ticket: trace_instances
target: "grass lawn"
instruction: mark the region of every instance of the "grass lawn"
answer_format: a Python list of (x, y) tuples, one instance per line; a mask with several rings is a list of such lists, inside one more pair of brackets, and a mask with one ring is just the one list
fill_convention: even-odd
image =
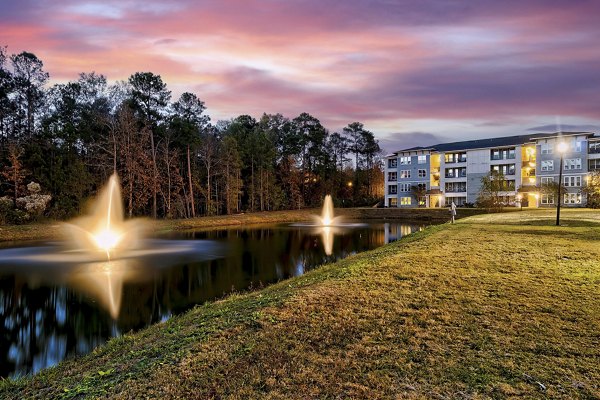
[(134, 334), (115, 339), (84, 357), (68, 360), (33, 377), (0, 382), (0, 398), (184, 398), (320, 398), (466, 398), (600, 398), (600, 212), (585, 210), (565, 210), (562, 215), (566, 226), (554, 227), (554, 210), (533, 210), (466, 218), (453, 225), (434, 226), (379, 249), (357, 255), (256, 292), (236, 295), (197, 307), (187, 313)]

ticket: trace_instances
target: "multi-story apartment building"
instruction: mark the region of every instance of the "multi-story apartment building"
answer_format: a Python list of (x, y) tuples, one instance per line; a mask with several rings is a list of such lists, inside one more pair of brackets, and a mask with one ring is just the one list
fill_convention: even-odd
[(585, 206), (585, 197), (582, 190), (590, 171), (600, 170), (600, 138), (589, 132), (562, 132), (550, 134), (546, 133), (447, 143), (426, 147), (415, 147), (402, 150), (386, 156), (385, 181), (385, 207), (441, 207), (449, 205), (453, 202), (458, 206), (475, 203), (482, 189), (482, 178), (492, 171), (497, 171), (504, 176), (502, 196), (505, 204), (528, 207), (553, 206), (557, 200), (554, 195), (545, 193), (539, 189), (551, 182), (558, 183), (561, 155), (563, 162), (562, 180), (564, 189), (562, 203), (569, 206)]

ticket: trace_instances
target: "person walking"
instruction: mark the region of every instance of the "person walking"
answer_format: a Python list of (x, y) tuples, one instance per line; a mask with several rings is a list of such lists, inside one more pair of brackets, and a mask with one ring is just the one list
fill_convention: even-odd
[(456, 206), (454, 202), (452, 200), (450, 208), (451, 218), (451, 223), (454, 224), (456, 215)]

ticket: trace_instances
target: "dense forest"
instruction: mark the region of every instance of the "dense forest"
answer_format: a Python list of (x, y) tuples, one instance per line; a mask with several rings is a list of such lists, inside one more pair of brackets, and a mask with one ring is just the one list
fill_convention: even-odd
[(80, 74), (78, 80), (49, 86), (49, 76), (39, 58), (28, 52), (10, 55), (5, 47), (0, 47), (0, 208), (0, 221), (16, 223), (33, 216), (19, 201), (35, 186), (35, 196), (52, 199), (38, 207), (37, 214), (52, 218), (65, 219), (81, 213), (88, 201), (115, 171), (120, 176), (125, 211), (128, 215), (173, 218), (319, 206), (325, 194), (332, 194), (337, 206), (374, 204), (383, 194), (383, 178), (379, 146), (372, 133), (359, 122), (351, 123), (340, 132), (330, 133), (315, 116), (303, 113), (294, 118), (265, 113), (259, 120), (247, 115), (213, 123), (206, 111), (205, 103), (195, 94), (186, 92), (174, 100), (161, 76), (150, 72), (137, 72), (124, 81), (108, 84), (106, 77), (94, 72)]

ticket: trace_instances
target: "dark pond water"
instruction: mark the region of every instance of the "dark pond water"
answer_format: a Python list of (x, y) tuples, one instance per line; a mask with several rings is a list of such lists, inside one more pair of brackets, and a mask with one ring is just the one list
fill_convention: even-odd
[[(148, 241), (148, 249), (119, 260), (83, 263), (71, 254), (58, 252), (59, 244), (29, 245), (0, 250), (0, 377), (13, 377), (37, 372), (70, 356), (87, 353), (110, 338), (168, 319), (171, 315), (180, 313), (206, 301), (221, 297), (232, 291), (265, 285), (302, 274), (323, 264), (333, 262), (352, 254), (376, 248), (422, 228), (422, 226), (388, 222), (370, 222), (328, 232), (305, 226), (277, 225), (234, 228), (212, 231), (187, 233)], [(185, 249), (171, 253), (156, 249)]]

